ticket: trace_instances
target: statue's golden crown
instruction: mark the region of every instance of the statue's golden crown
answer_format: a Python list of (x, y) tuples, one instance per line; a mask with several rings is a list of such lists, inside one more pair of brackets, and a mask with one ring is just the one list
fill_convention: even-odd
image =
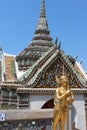
[(62, 75), (60, 78), (60, 82), (63, 82), (68, 83), (69, 82), (67, 76), (66, 75)]

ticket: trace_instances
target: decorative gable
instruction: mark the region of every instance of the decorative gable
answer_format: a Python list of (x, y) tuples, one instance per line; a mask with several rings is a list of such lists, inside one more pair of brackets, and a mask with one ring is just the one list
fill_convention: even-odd
[(75, 68), (75, 59), (71, 57), (65, 55), (63, 51), (61, 50), (59, 50), (55, 47), (51, 49), (50, 52), (46, 53), (46, 55), (42, 57), (38, 62), (37, 60), (36, 66), (31, 67), (34, 69), (30, 72), (31, 68), (20, 78), (20, 83), (22, 84), (26, 84), (26, 87), (31, 88), (31, 87), (40, 88), (55, 88), (56, 86), (55, 78), (54, 78), (57, 73), (58, 77), (60, 77), (61, 76), (63, 71), (63, 67), (64, 67), (65, 75), (68, 77), (71, 89), (72, 88), (82, 88), (87, 87), (86, 82), (86, 81), (79, 73)]
[(67, 64), (65, 64), (65, 63), (61, 56), (59, 55), (58, 54), (57, 58), (52, 65), (50, 65), (48, 69), (43, 72), (43, 75), (42, 75), (40, 80), (36, 87), (38, 87), (43, 88), (41, 87), (46, 88), (55, 88), (56, 86), (55, 75), (56, 75), (60, 78), (61, 77), (63, 72), (63, 68), (64, 68), (64, 72), (67, 77), (68, 77), (70, 86), (72, 88), (78, 88), (82, 87), (81, 84), (80, 85), (74, 74)]

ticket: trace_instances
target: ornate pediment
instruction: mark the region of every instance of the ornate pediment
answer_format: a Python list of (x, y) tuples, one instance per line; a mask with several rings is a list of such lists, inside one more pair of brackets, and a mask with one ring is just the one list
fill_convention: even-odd
[[(61, 76), (63, 71), (63, 66), (64, 68), (64, 72), (67, 77), (68, 77), (70, 86), (72, 88), (85, 88), (87, 85), (86, 86), (86, 81), (78, 72), (75, 68), (75, 67), (74, 63), (75, 63), (74, 59), (70, 57), (65, 55), (63, 51), (59, 50), (55, 47), (53, 47), (38, 61), (37, 61), (36, 65), (32, 66), (33, 69), (27, 70), (27, 72), (20, 78), (19, 82), (22, 84), (26, 84), (26, 87), (44, 88), (55, 88), (56, 86), (55, 75), (57, 74), (58, 78), (59, 77)], [(74, 62), (72, 62), (73, 59)]]
[(38, 83), (36, 87), (38, 87), (43, 88), (41, 87), (45, 88), (43, 87), (50, 88), (55, 88), (56, 86), (55, 76), (56, 74), (59, 78), (61, 77), (63, 72), (63, 68), (64, 68), (64, 72), (67, 77), (68, 77), (70, 86), (72, 88), (82, 88), (83, 86), (83, 85), (80, 80), (80, 78), (81, 78), (79, 74), (78, 75), (77, 77), (77, 72), (75, 72), (73, 64), (71, 68), (69, 65), (70, 64), (67, 64), (66, 60), (64, 60), (60, 54), (60, 52), (58, 56), (57, 54), (57, 58), (52, 65), (48, 66), (50, 67), (48, 68), (44, 71), (42, 76), (41, 77), (41, 78)]

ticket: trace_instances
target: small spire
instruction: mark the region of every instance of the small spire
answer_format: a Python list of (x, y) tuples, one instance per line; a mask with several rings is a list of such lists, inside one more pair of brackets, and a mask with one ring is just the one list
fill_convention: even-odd
[(43, 17), (45, 18), (46, 17), (45, 8), (45, 0), (42, 0), (41, 8), (40, 13), (40, 18)]

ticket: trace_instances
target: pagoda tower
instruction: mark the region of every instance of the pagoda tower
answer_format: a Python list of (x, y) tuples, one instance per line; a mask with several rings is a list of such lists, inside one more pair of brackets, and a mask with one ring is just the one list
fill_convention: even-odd
[(45, 0), (42, 0), (40, 12), (40, 14), (36, 28), (34, 35), (32, 39), (27, 48), (24, 49), (20, 54), (16, 56), (16, 60), (18, 63), (19, 70), (23, 70), (24, 71), (26, 70), (36, 62), (39, 58), (53, 46), (55, 45), (52, 43), (52, 39), (50, 35), (50, 32), (48, 28), (48, 23), (46, 17), (45, 4)]

